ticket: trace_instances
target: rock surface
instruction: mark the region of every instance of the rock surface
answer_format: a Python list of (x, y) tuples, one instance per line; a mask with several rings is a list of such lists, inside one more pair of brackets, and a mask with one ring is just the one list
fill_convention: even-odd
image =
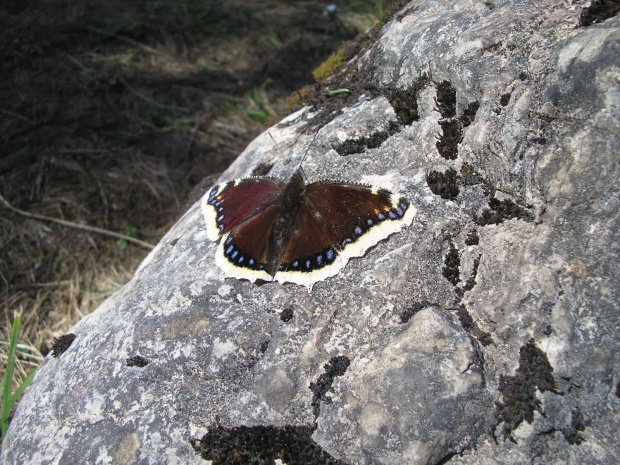
[(2, 464), (192, 464), (206, 463), (193, 449), (189, 438), (212, 434), (192, 444), (215, 463), (230, 463), (233, 456), (282, 457), (287, 463), (414, 464), (439, 463), (620, 463), (620, 388), (619, 361), (620, 253), (620, 18), (612, 17), (587, 27), (578, 27), (584, 1), (416, 1), (405, 5), (333, 83), (351, 86), (319, 132), (299, 133), (310, 113), (303, 110), (257, 138), (223, 176), (223, 180), (250, 175), (259, 164), (272, 166), (270, 175), (288, 178), (302, 161), (310, 181), (328, 177), (381, 184), (406, 194), (418, 212), (412, 226), (377, 245), (362, 258), (352, 260), (338, 275), (316, 284), (311, 293), (299, 286), (271, 283), (261, 286), (226, 278), (213, 262), (216, 245), (206, 240), (206, 228), (197, 203), (180, 219), (141, 266), (130, 283), (72, 329), (77, 338), (56, 358), (48, 357), (19, 406), (2, 449)]

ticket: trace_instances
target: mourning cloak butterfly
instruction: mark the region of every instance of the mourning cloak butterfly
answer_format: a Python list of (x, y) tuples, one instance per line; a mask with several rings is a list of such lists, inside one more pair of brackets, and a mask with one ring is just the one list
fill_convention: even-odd
[(311, 288), (314, 283), (336, 274), (344, 267), (350, 258), (362, 256), (367, 250), (381, 240), (411, 224), (416, 211), (406, 198), (381, 188), (348, 182), (325, 180), (306, 185), (299, 169), (288, 183), (273, 178), (257, 177), (234, 180), (213, 187), (203, 200), (202, 208), (207, 224), (208, 238), (220, 242), (216, 254), (216, 262), (230, 277), (268, 281), (291, 282)]

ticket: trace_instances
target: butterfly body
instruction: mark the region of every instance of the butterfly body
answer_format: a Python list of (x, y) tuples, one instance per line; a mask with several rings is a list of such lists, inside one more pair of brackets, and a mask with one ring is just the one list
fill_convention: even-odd
[(287, 183), (277, 179), (264, 177), (240, 179), (215, 186), (204, 199), (202, 206), (209, 238), (220, 242), (216, 255), (216, 263), (231, 277), (268, 281), (291, 282), (311, 287), (316, 282), (336, 274), (344, 267), (350, 258), (363, 255), (369, 247), (411, 223), (416, 211), (403, 196), (392, 194), (388, 190), (361, 184), (329, 180), (306, 184), (299, 169)]

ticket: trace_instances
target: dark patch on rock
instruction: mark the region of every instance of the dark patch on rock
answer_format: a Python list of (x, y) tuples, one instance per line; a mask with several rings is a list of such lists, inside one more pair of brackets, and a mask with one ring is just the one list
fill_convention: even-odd
[(468, 127), (474, 121), (475, 117), (480, 105), (478, 101), (473, 101), (468, 104), (462, 112), (461, 117), (460, 115), (459, 120), (463, 127)]
[(379, 131), (367, 137), (363, 137), (358, 139), (350, 139), (345, 141), (334, 149), (339, 155), (344, 156), (364, 152), (366, 148), (375, 148), (380, 146), (389, 136), (388, 132), (383, 131)]
[(464, 305), (459, 305), (457, 309), (457, 316), (462, 327), (466, 331), (472, 336), (476, 338), (483, 346), (487, 346), (493, 343), (490, 333), (485, 332), (480, 329), (469, 313)]
[(315, 417), (318, 417), (321, 402), (331, 403), (331, 399), (327, 395), (331, 388), (335, 377), (344, 375), (351, 361), (345, 356), (334, 356), (324, 367), (326, 372), (320, 375), (316, 383), (311, 383), (309, 387), (313, 394), (313, 398), (311, 403)]
[(479, 237), (476, 230), (473, 230), (468, 233), (467, 237), (464, 241), (467, 246), (479, 245)]
[(439, 153), (444, 159), (451, 160), (455, 160), (458, 155), (458, 145), (462, 140), (463, 136), (462, 132), (461, 123), (455, 119), (447, 120), (438, 121), (442, 129), (442, 134), (436, 144), (436, 147)]
[(455, 169), (451, 168), (442, 173), (436, 171), (432, 171), (426, 175), (426, 181), (432, 193), (444, 199), (451, 200), (455, 200), (459, 193), (458, 183), (459, 177)]
[(547, 143), (547, 139), (544, 137), (535, 137), (531, 139), (532, 142), (540, 145), (544, 145)]
[[(385, 96), (392, 106), (397, 116), (397, 122), (398, 126), (410, 125), (415, 121), (419, 120), (418, 107), (418, 95), (428, 84), (430, 80), (427, 74), (423, 73), (415, 80), (413, 85), (407, 88), (385, 87), (380, 87), (375, 84), (375, 62), (382, 60), (377, 50), (371, 50), (369, 60), (372, 64), (362, 69), (358, 69), (353, 65), (346, 63), (332, 76), (324, 82), (317, 83), (305, 87), (290, 97), (287, 106), (287, 111), (291, 112), (306, 105), (318, 110), (309, 127), (319, 128), (330, 122), (345, 107), (358, 100), (362, 94), (372, 98)], [(347, 92), (332, 94), (330, 92), (339, 89), (347, 89)], [(361, 54), (373, 44), (367, 43), (358, 54)], [(389, 134), (395, 132), (391, 126)], [(373, 36), (372, 30), (366, 36)]]
[(139, 355), (135, 355), (126, 359), (126, 366), (130, 367), (134, 367), (142, 368), (148, 365), (149, 361), (144, 357)]
[(261, 342), (259, 350), (263, 355), (267, 350), (269, 346), (270, 342), (270, 340), (266, 340), (262, 342)]
[(620, 12), (620, 2), (617, 0), (593, 0), (590, 6), (583, 9), (580, 15), (578, 25), (584, 27), (586, 27), (603, 21), (616, 15)]
[(577, 408), (572, 411), (571, 416), (571, 422), (570, 426), (562, 429), (562, 433), (569, 444), (576, 445), (581, 444), (584, 440), (583, 436), (581, 432), (585, 431), (586, 426), (586, 422), (584, 420), (582, 412)]
[(503, 107), (507, 106), (509, 104), (511, 97), (511, 93), (504, 93), (506, 94), (502, 94), (500, 98), (500, 105)]
[(383, 93), (389, 101), (396, 113), (398, 122), (402, 125), (410, 125), (415, 121), (419, 120), (418, 105), (418, 97), (420, 92), (428, 85), (430, 81), (427, 75), (423, 74), (417, 79), (412, 87), (407, 89), (392, 88), (386, 89)]
[(75, 334), (69, 333), (58, 338), (54, 338), (52, 342), (52, 356), (57, 357), (63, 354), (70, 346), (77, 337)]
[(618, 382), (616, 386), (615, 394), (619, 399), (620, 397), (620, 382)]
[(443, 81), (437, 85), (437, 94), (436, 99), (437, 109), (443, 118), (452, 118), (456, 116), (456, 90), (449, 81)]
[(217, 426), (210, 428), (209, 432), (200, 439), (191, 438), (190, 443), (203, 459), (212, 461), (213, 465), (239, 465), (243, 464), (262, 465), (273, 465), (276, 459), (280, 459), (285, 463), (291, 465), (346, 465), (341, 461), (336, 459), (326, 452), (310, 437), (317, 426), (292, 426), (240, 426), (232, 428)]
[(552, 333), (552, 329), (551, 325), (547, 325), (543, 330), (542, 333), (546, 336), (548, 336)]
[(463, 290), (467, 291), (472, 290), (476, 283), (475, 278), (476, 278), (479, 265), (480, 261), (480, 256), (479, 254), (478, 258), (474, 259), (472, 274), (468, 279), (463, 286)]
[(545, 353), (535, 345), (534, 339), (530, 339), (520, 350), (519, 366), (516, 371), (515, 376), (500, 376), (499, 389), (503, 397), (503, 402), (496, 402), (496, 417), (499, 423), (504, 422), (502, 433), (504, 437), (516, 442), (512, 437), (512, 433), (524, 420), (531, 424), (534, 419), (534, 410), (544, 415), (540, 402), (536, 397), (536, 388), (541, 392), (550, 391), (555, 393), (555, 381), (553, 375), (553, 369), (550, 364)]
[[(482, 50), (483, 52), (491, 54), (496, 52), (501, 49), (503, 45), (503, 41), (499, 40), (498, 41), (492, 42), (487, 45), (483, 46)], [(491, 2), (485, 2), (485, 5), (492, 5), (491, 9), (495, 8), (495, 4), (494, 6)]]
[(456, 118), (456, 90), (449, 81), (444, 81), (437, 85), (437, 96), (435, 100), (437, 105), (437, 109), (443, 118), (439, 121), (442, 131), (436, 146), (439, 154), (444, 158), (450, 160), (455, 160), (458, 155), (458, 144), (463, 140), (463, 127), (470, 125), (476, 113), (479, 106), (477, 102), (470, 103), (460, 118)]
[(425, 308), (434, 305), (426, 300), (421, 302), (415, 302), (409, 306), (399, 315), (401, 324), (407, 323), (414, 315)]
[(264, 163), (260, 163), (257, 167), (254, 168), (251, 175), (254, 176), (267, 176), (271, 170), (273, 166), (273, 164)]
[(524, 208), (518, 205), (511, 200), (507, 199), (501, 201), (495, 198), (489, 199), (489, 209), (485, 209), (480, 216), (474, 217), (474, 222), (480, 226), (484, 226), (492, 224), (499, 224), (511, 219), (521, 219), (529, 222), (533, 220), (533, 215)]
[(293, 308), (289, 307), (290, 308), (286, 308), (281, 312), (280, 317), (281, 321), (286, 322), (290, 321), (293, 317), (294, 316), (294, 312)]
[(435, 462), (435, 465), (444, 465), (448, 463), (457, 455), (459, 455), (458, 453), (454, 452), (450, 452), (440, 459), (439, 461)]
[(444, 259), (444, 266), (442, 270), (442, 274), (449, 282), (455, 286), (460, 282), (459, 272), (460, 262), (460, 257), (458, 251), (452, 242), (450, 244), (449, 250)]

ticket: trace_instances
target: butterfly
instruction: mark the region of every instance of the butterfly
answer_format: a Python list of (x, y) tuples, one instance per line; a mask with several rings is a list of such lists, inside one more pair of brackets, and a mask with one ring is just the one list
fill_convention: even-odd
[(217, 264), (228, 276), (241, 279), (286, 282), (306, 286), (310, 291), (314, 283), (335, 275), (346, 265), (350, 258), (362, 256), (372, 246), (412, 223), (416, 210), (405, 197), (382, 188), (363, 184), (333, 180), (322, 180), (307, 185), (299, 168), (288, 182), (269, 177), (253, 177), (235, 180), (216, 185), (203, 197), (202, 210), (206, 221), (208, 238), (219, 243), (215, 258)]

